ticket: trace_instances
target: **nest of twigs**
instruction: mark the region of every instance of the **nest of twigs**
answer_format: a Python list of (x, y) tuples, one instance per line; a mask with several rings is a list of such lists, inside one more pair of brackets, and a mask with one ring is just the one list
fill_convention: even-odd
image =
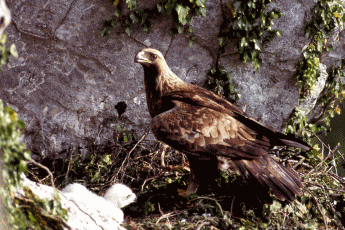
[[(343, 157), (336, 147), (332, 149), (321, 142), (322, 149), (309, 153), (288, 149), (275, 149), (272, 154), (278, 155), (281, 163), (296, 170), (302, 179), (304, 184), (303, 195), (292, 202), (281, 202), (273, 197), (270, 203), (263, 203), (251, 195), (254, 188), (247, 187), (238, 173), (232, 171), (224, 173), (218, 181), (219, 186), (217, 192), (213, 188), (187, 197), (178, 196), (178, 190), (186, 188), (188, 182), (189, 166), (187, 159), (184, 155), (160, 143), (145, 141), (146, 134), (139, 138), (129, 138), (127, 142), (117, 141), (97, 146), (91, 145), (83, 149), (73, 149), (65, 153), (66, 159), (55, 159), (49, 158), (43, 159), (38, 163), (29, 163), (29, 178), (38, 182), (61, 188), (72, 182), (81, 183), (99, 195), (103, 195), (107, 188), (117, 182), (123, 183), (131, 187), (138, 197), (138, 201), (124, 209), (126, 220), (124, 226), (129, 229), (254, 229), (291, 229), (295, 226), (299, 229), (343, 229), (345, 224), (345, 187), (344, 180), (337, 172), (337, 160)], [(39, 165), (45, 165), (44, 169)]]

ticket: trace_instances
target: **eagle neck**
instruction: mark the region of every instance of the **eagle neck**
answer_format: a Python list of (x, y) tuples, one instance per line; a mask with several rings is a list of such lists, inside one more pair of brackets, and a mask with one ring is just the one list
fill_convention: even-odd
[(178, 85), (182, 85), (184, 82), (173, 73), (167, 65), (166, 63), (162, 63), (158, 65), (148, 67), (144, 67), (144, 75), (146, 95), (149, 111), (152, 118), (162, 112), (161, 109), (162, 108), (161, 101), (162, 96), (166, 95), (166, 94), (176, 90)]

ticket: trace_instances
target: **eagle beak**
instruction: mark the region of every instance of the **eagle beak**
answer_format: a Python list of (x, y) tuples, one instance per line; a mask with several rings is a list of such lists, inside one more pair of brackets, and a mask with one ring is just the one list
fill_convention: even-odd
[(136, 56), (134, 60), (137, 64), (138, 63), (142, 64), (147, 65), (151, 64), (151, 61), (146, 58), (145, 57), (145, 52), (141, 51), (136, 55)]

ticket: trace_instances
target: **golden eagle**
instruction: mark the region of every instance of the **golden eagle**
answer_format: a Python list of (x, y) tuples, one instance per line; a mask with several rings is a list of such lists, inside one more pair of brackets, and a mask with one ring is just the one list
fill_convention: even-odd
[(268, 150), (274, 146), (290, 146), (310, 150), (310, 146), (294, 137), (285, 135), (271, 130), (245, 115), (239, 108), (211, 92), (203, 88), (184, 82), (173, 73), (168, 66), (162, 54), (157, 50), (148, 48), (138, 52), (134, 61), (143, 65), (145, 86), (148, 109), (152, 118), (151, 127), (152, 132), (157, 139), (186, 154), (191, 168), (189, 183), (184, 195), (196, 192), (201, 182), (216, 180), (215, 175), (219, 175), (219, 169), (233, 164), (247, 182), (254, 180), (260, 182), (263, 186), (271, 188), (272, 192), (278, 199), (291, 201), (295, 198), (295, 194), (300, 195), (302, 184), (297, 174), (293, 171), (279, 164), (267, 154)]

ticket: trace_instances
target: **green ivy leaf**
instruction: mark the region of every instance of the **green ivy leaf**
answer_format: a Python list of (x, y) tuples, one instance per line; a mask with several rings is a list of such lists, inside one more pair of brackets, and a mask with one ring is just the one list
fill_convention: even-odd
[(191, 25), (188, 27), (188, 30), (191, 34), (193, 31), (193, 27)]
[(189, 39), (189, 43), (188, 41), (190, 47), (193, 47), (195, 43), (196, 40), (194, 36), (193, 36)]
[(261, 14), (261, 18), (263, 26), (265, 25), (266, 21), (266, 16), (262, 11)]
[(199, 11), (198, 11), (201, 16), (206, 17), (207, 15), (207, 13), (206, 8), (199, 8)]
[(256, 71), (258, 68), (259, 68), (262, 63), (261, 58), (257, 57), (258, 58), (254, 58), (252, 61), (253, 65)]
[(2, 37), (0, 39), (0, 43), (4, 45), (5, 44), (7, 40), (7, 35), (5, 31), (2, 35)]
[(124, 128), (119, 125), (115, 125), (116, 128), (121, 132), (123, 129)]
[(139, 22), (139, 21), (133, 12), (132, 13), (131, 12), (129, 16), (132, 22), (132, 24), (134, 24), (138, 22)]
[(270, 16), (272, 19), (276, 19), (280, 17), (281, 16), (279, 11), (273, 10), (270, 12)]
[(132, 28), (131, 27), (127, 27), (126, 26), (125, 31), (128, 36), (131, 36), (132, 30)]
[(243, 54), (243, 62), (245, 63), (249, 60), (249, 56), (247, 51), (244, 51)]
[(273, 212), (277, 212), (282, 209), (282, 204), (279, 202), (275, 200), (274, 200), (272, 204), (271, 206), (270, 204), (270, 211)]
[(113, 164), (112, 163), (111, 157), (108, 153), (107, 155), (105, 155), (102, 159), (103, 162), (107, 165)]
[(103, 27), (101, 30), (101, 36), (103, 37), (107, 36), (110, 32), (108, 28), (107, 27)]
[(178, 25), (177, 24), (177, 29), (178, 33), (182, 33), (184, 30), (184, 26)]
[(240, 44), (240, 49), (242, 49), (248, 46), (248, 41), (247, 43), (246, 37), (242, 37)]
[(126, 141), (126, 144), (129, 140), (130, 142), (131, 136), (129, 133), (125, 133), (123, 137), (125, 143)]
[(206, 0), (196, 0), (196, 5), (202, 8), (205, 8)]
[(120, 17), (121, 13), (119, 9), (117, 7), (114, 11), (114, 15), (117, 17)]
[(10, 53), (13, 57), (18, 58), (18, 54), (15, 44), (11, 44), (10, 47)]
[(327, 52), (331, 52), (333, 50), (333, 46), (328, 46), (326, 49)]
[(171, 15), (173, 10), (173, 6), (172, 2), (168, 1), (164, 6), (165, 10), (165, 14), (167, 15)]
[(126, 0), (126, 3), (130, 11), (131, 10), (132, 10), (137, 7), (137, 0)]
[(227, 43), (227, 38), (225, 37), (218, 37), (218, 39), (220, 47), (224, 47)]
[(162, 13), (164, 8), (163, 7), (161, 4), (157, 4), (156, 6), (159, 13)]
[(257, 39), (253, 39), (254, 47), (254, 49), (262, 51), (261, 50), (259, 43)]
[(175, 9), (176, 9), (176, 11), (178, 15), (178, 19), (181, 24), (184, 25), (188, 22), (187, 18), (190, 8), (187, 6), (183, 6), (178, 4)]

